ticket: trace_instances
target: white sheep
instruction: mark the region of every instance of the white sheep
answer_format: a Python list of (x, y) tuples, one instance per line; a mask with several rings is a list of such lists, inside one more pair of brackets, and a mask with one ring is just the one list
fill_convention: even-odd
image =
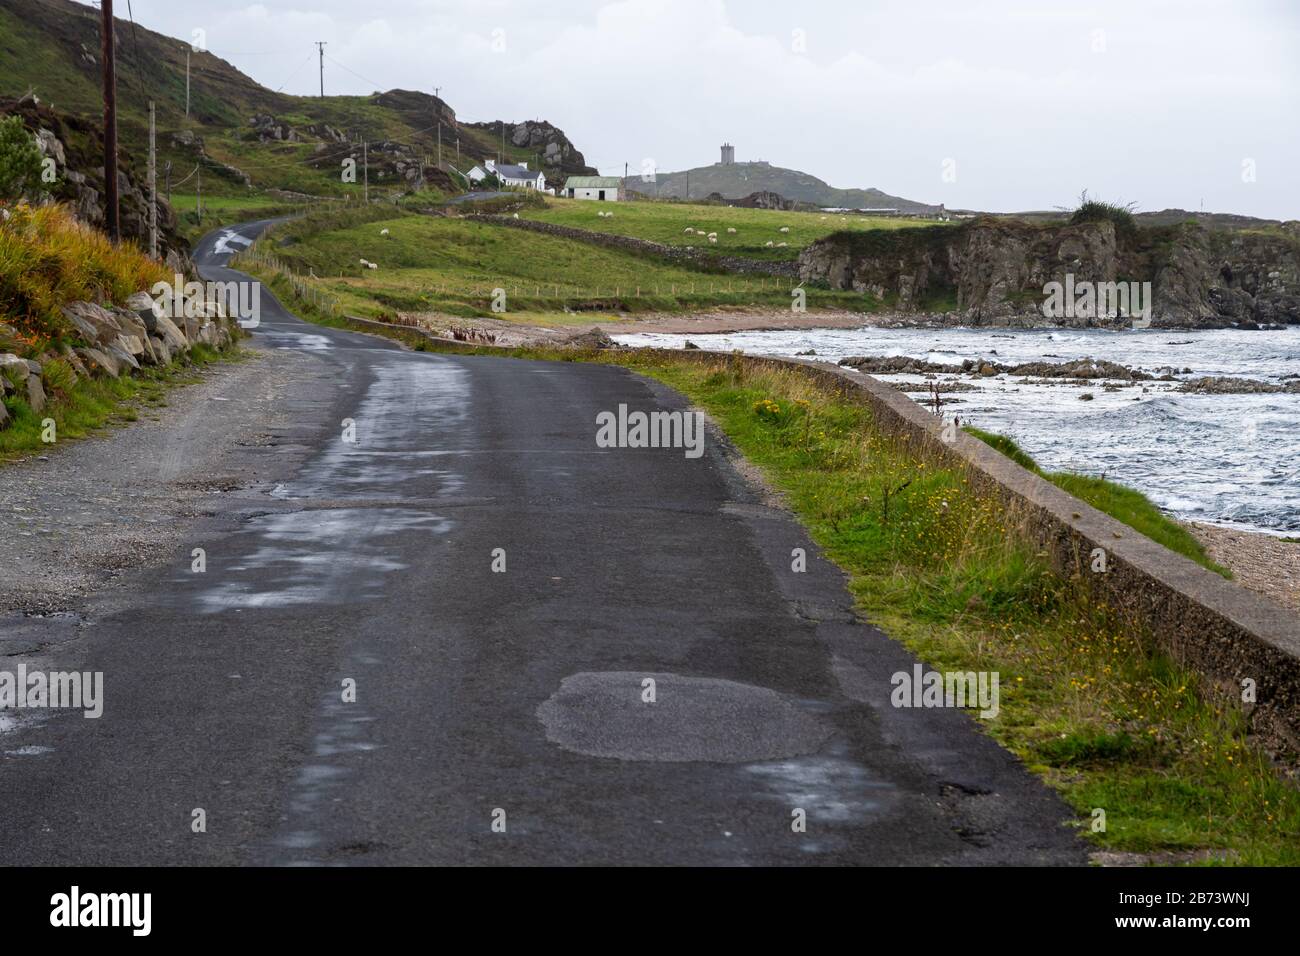
[(377, 264), (373, 262), (370, 262), (367, 264), (369, 269), (374, 270), (378, 268)]
[(780, 233), (785, 234), (790, 231), (788, 226), (782, 226), (779, 230)]
[(769, 240), (765, 244), (766, 247), (772, 247), (775, 245), (774, 241)]
[(710, 232), (707, 237), (711, 240), (716, 240), (718, 234), (715, 232)]
[(781, 243), (777, 243), (776, 247), (779, 248), (783, 248), (788, 246), (789, 245), (785, 242), (779, 242)]
[(383, 237), (388, 237), (390, 234), (390, 230), (387, 228), (385, 228), (380, 231), (380, 235)]
[(371, 264), (365, 259), (360, 257), (359, 263), (363, 268), (367, 267)]
[(728, 227), (726, 231), (727, 231), (728, 234), (736, 234), (737, 230), (733, 227)]
[(707, 240), (712, 244), (716, 244), (718, 240), (716, 236), (710, 235)]
[(684, 234), (694, 234), (695, 230), (691, 227), (687, 226), (684, 230)]
[(518, 214), (519, 213), (514, 213), (513, 216), (513, 218), (517, 220), (518, 219), (520, 218)]

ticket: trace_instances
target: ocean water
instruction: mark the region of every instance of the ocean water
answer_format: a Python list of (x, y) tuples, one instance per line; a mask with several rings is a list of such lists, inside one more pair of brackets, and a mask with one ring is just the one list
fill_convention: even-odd
[[(1087, 386), (1027, 384), (1021, 377), (1008, 375), (991, 379), (959, 376), (981, 391), (950, 393), (945, 411), (972, 425), (1012, 437), (1045, 468), (1106, 477), (1140, 489), (1174, 517), (1279, 534), (1300, 533), (1300, 394), (1198, 395), (1175, 393), (1176, 383), (1153, 382), (1107, 391), (1100, 380)], [(1156, 374), (1172, 369), (1180, 380), (1206, 375), (1242, 377), (1277, 383), (1300, 374), (1300, 326), (1278, 331), (1059, 330), (909, 329), (864, 327), (860, 329), (774, 331), (702, 335), (644, 334), (613, 336), (623, 344), (681, 348), (687, 338), (704, 349), (784, 356), (814, 348), (819, 359), (834, 362), (851, 355), (906, 355), (939, 363), (959, 364), (966, 359), (988, 359), (1007, 364), (1085, 358), (1104, 359)], [(877, 375), (883, 381), (923, 381), (923, 375)]]

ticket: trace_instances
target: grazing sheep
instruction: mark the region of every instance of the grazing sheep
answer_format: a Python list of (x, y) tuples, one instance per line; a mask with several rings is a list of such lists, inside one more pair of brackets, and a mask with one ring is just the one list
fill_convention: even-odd
[(710, 235), (707, 240), (712, 244), (716, 244), (718, 240), (716, 236)]
[(736, 234), (737, 230), (736, 229), (732, 227), (728, 227), (726, 231), (727, 231), (728, 234)]
[(518, 214), (519, 213), (514, 213), (513, 216), (513, 218), (517, 220), (518, 219), (520, 218)]
[(708, 234), (708, 238), (712, 240), (716, 240), (718, 234), (715, 232), (711, 232)]
[(778, 248), (783, 248), (788, 246), (789, 245), (785, 242), (781, 242), (776, 244), (777, 249)]
[(687, 226), (684, 230), (684, 234), (694, 234), (695, 230), (691, 227)]
[(365, 259), (360, 257), (359, 261), (359, 265), (364, 268), (369, 266), (371, 264)]
[(779, 230), (780, 233), (786, 234), (790, 231), (788, 226), (782, 226)]
[(772, 247), (776, 244), (772, 241), (770, 240), (765, 243), (766, 248), (767, 247)]
[(369, 269), (374, 270), (378, 268), (377, 264), (373, 262), (370, 262), (367, 264)]
[(387, 228), (385, 228), (380, 231), (380, 235), (387, 238), (390, 234), (390, 230)]

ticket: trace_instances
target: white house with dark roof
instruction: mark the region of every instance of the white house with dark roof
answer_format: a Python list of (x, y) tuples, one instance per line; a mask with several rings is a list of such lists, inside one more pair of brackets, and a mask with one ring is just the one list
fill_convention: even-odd
[(571, 198), (602, 201), (617, 201), (621, 200), (622, 181), (619, 177), (591, 176), (572, 176), (567, 179), (562, 192), (564, 196)]
[(528, 170), (527, 163), (513, 164), (497, 163), (493, 160), (487, 160), (485, 164), (488, 170), (496, 176), (503, 186), (537, 190), (542, 192), (546, 187), (544, 172)]

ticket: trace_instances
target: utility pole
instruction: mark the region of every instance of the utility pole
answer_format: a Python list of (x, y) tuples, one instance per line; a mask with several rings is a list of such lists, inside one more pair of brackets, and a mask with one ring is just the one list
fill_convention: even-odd
[(188, 47), (186, 50), (186, 101), (185, 114), (187, 120), (189, 118), (190, 110), (190, 59), (191, 51)]
[(149, 101), (149, 139), (148, 172), (150, 203), (148, 220), (150, 236), (149, 250), (152, 258), (158, 258), (157, 198), (156, 167), (156, 117), (154, 100)]
[(323, 82), (323, 48), (327, 41), (317, 41), (320, 79), (320, 95), (322, 99), (324, 97)]
[(364, 201), (368, 206), (368, 143), (363, 140), (363, 166), (364, 184), (363, 189)]
[(105, 215), (108, 234), (113, 243), (119, 242), (121, 237), (120, 228), (117, 165), (117, 129), (114, 60), (115, 49), (114, 40), (113, 0), (102, 0), (102, 25), (101, 29), (103, 73), (105, 197)]

